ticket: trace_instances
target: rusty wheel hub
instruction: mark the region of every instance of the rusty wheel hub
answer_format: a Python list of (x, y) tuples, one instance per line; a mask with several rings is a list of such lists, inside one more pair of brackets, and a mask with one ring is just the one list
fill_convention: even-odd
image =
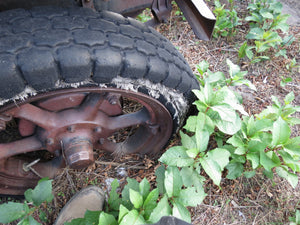
[[(154, 153), (160, 150), (167, 142), (172, 132), (172, 120), (168, 111), (161, 103), (146, 95), (118, 89), (80, 88), (82, 89), (61, 90), (32, 97), (17, 107), (13, 104), (2, 109), (0, 120), (0, 128), (5, 130), (5, 123), (14, 117), (18, 122), (18, 128), (21, 138), (17, 140), (0, 144), (0, 194), (22, 194), (28, 188), (34, 186), (40, 177), (54, 177), (60, 169), (66, 165), (75, 169), (85, 168), (94, 162), (94, 154), (93, 149), (95, 148), (118, 154), (139, 152), (144, 153)], [(53, 156), (48, 160), (42, 160), (27, 156), (29, 152), (38, 152), (44, 149)], [(121, 134), (124, 138), (120, 141), (115, 139), (116, 133), (128, 129)], [(125, 109), (124, 102), (128, 105), (140, 105), (134, 110)]]

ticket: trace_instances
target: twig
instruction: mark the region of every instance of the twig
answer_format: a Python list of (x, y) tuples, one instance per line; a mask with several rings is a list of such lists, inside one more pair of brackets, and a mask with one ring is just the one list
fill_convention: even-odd
[(126, 167), (130, 169), (147, 169), (147, 167), (145, 166), (133, 166), (127, 165), (123, 163), (110, 162), (100, 161), (95, 161), (96, 164), (105, 165), (110, 165), (115, 167), (119, 167), (121, 166)]

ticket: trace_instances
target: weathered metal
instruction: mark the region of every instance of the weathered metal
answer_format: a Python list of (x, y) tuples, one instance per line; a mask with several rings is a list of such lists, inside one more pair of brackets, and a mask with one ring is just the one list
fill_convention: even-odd
[[(98, 11), (107, 10), (127, 16), (135, 17), (145, 9), (148, 8), (152, 11), (154, 18), (146, 23), (150, 26), (155, 26), (162, 22), (166, 22), (170, 14), (172, 8), (171, 5), (171, 0), (79, 0), (75, 1), (71, 0), (5, 0), (0, 2), (0, 11), (16, 8), (31, 8), (35, 6), (52, 5), (68, 7), (66, 6), (81, 6), (93, 9)], [(198, 38), (204, 40), (209, 40), (211, 37), (215, 22), (215, 18), (206, 5), (203, 0), (175, 0)]]
[[(139, 93), (110, 88), (103, 89), (95, 88), (81, 88), (55, 91), (35, 96), (16, 107), (14, 103), (2, 110), (2, 114), (24, 121), (18, 129), (24, 134), (31, 134), (25, 136), (20, 140), (0, 144), (0, 194), (18, 194), (17, 186), (21, 189), (32, 187), (41, 176), (53, 177), (65, 164), (74, 169), (85, 168), (94, 162), (94, 148), (105, 150), (117, 154), (136, 152), (159, 151), (161, 147), (170, 137), (172, 129), (172, 119), (169, 113), (162, 104), (146, 95)], [(28, 162), (26, 153), (42, 150), (51, 153), (54, 158), (47, 162), (36, 161), (32, 164)], [(128, 113), (123, 113), (122, 104), (123, 97), (139, 103), (142, 107), (138, 110)], [(131, 135), (126, 133), (125, 140), (118, 142), (109, 139), (122, 129), (136, 127), (136, 132)], [(24, 128), (24, 122), (31, 128)]]

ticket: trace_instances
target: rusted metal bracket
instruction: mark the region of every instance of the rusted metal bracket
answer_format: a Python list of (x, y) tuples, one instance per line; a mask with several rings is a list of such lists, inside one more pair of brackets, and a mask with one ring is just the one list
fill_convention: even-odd
[(188, 22), (192, 28), (195, 34), (199, 39), (206, 40), (210, 40), (211, 37), (213, 32), (214, 27), (216, 20), (215, 16), (213, 14), (203, 0), (175, 0), (179, 7), (182, 11)]
[(171, 0), (154, 0), (151, 9), (153, 14), (158, 21), (162, 23), (167, 21), (167, 19), (169, 16), (171, 12), (172, 8), (171, 4)]

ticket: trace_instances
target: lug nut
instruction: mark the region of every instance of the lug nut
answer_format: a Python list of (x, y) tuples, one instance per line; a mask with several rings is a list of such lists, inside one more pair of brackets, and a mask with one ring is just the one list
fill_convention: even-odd
[(51, 138), (47, 138), (46, 140), (46, 144), (49, 145), (53, 145), (54, 144), (54, 140)]
[(95, 129), (94, 127), (94, 132), (99, 133), (103, 130), (102, 129), (101, 127), (96, 127)]

